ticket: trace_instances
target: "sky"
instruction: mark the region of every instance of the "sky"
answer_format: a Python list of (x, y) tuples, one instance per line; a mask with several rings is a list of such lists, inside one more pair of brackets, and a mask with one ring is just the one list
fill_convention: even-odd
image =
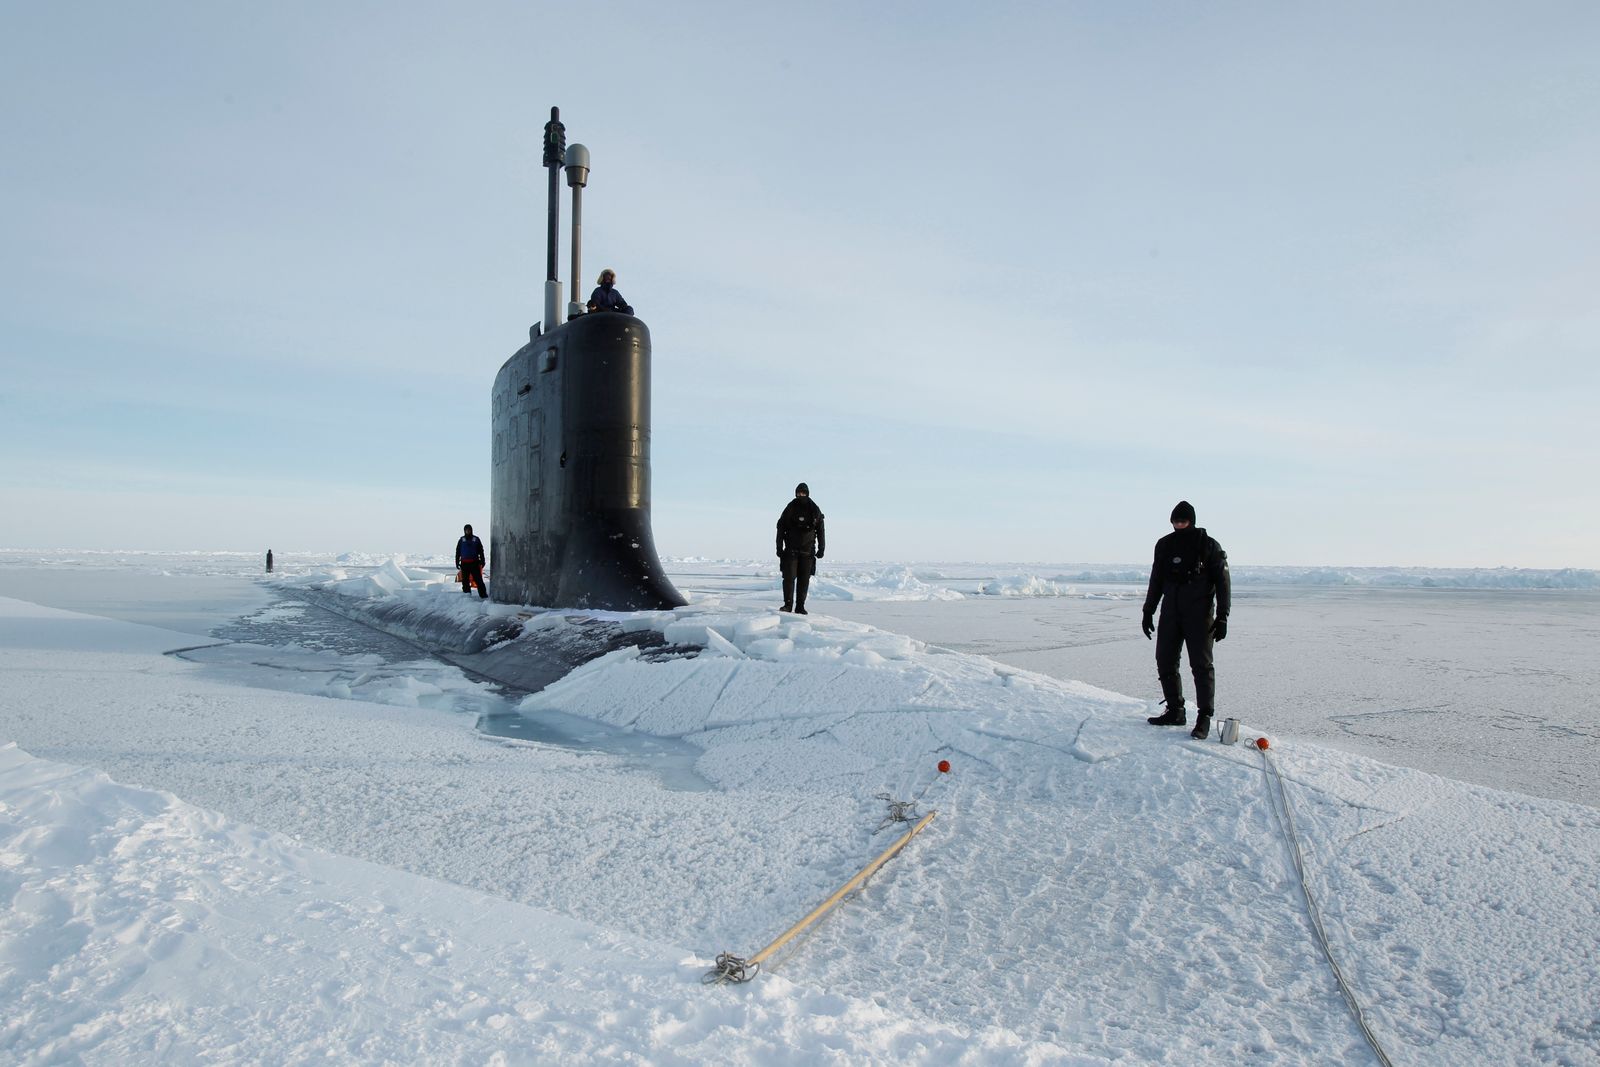
[(552, 105), (594, 160), (583, 213), (583, 292), (608, 265), (653, 341), (653, 519), (663, 555), (761, 558), (795, 482), (805, 480), (828, 516), (830, 557), (847, 560), (1141, 562), (1182, 497), (1239, 564), (1600, 567), (1595, 419), (1600, 349), (1600, 64), (1600, 9), (1590, 4), (619, 4), (596, 8), (550, 4), (4, 5), (0, 26), (0, 547), (448, 551), (462, 522), (488, 527), (491, 383), (541, 314), (546, 212), (540, 136)]

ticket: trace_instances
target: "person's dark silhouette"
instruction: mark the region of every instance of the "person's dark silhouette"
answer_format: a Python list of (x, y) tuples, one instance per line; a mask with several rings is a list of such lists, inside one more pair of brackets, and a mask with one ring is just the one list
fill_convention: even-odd
[(825, 548), (824, 516), (819, 507), (811, 500), (808, 486), (802, 482), (796, 486), (794, 499), (789, 502), (777, 521), (776, 548), (782, 571), (783, 604), (781, 610), (807, 615), (805, 604), (811, 576), (815, 574), (817, 560), (823, 557)]
[[(1196, 690), (1197, 722), (1190, 736), (1201, 740), (1208, 736), (1214, 712), (1213, 642), (1225, 639), (1231, 603), (1231, 583), (1225, 551), (1203, 528), (1194, 527), (1195, 510), (1187, 501), (1180, 501), (1171, 514), (1173, 532), (1157, 540), (1141, 625), (1147, 638), (1156, 633), (1156, 660), (1166, 711), (1147, 720), (1153, 725), (1186, 725), (1186, 712), (1182, 684), (1178, 671), (1181, 651), (1186, 647)], [(1159, 630), (1153, 620), (1158, 603), (1161, 608)]]

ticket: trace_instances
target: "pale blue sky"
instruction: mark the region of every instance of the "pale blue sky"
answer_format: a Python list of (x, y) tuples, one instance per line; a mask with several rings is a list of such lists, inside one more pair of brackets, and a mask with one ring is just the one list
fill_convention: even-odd
[(793, 483), (806, 479), (829, 516), (831, 555), (842, 559), (1142, 561), (1181, 496), (1241, 563), (1600, 566), (1596, 358), (1600, 353), (1600, 8), (1592, 4), (489, 4), (197, 4), (5, 4), (0, 11), (0, 546), (447, 551), (461, 522), (488, 523), (488, 396), (494, 375), (540, 313), (545, 213), (539, 136), (552, 104), (595, 159), (585, 203), (585, 286), (608, 264), (654, 335), (654, 527), (663, 554), (762, 557)]

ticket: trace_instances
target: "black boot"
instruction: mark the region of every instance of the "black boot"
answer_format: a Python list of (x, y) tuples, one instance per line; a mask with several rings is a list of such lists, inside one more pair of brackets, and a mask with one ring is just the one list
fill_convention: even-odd
[(1159, 716), (1148, 717), (1147, 722), (1152, 725), (1163, 726), (1182, 726), (1187, 724), (1186, 711), (1182, 705), (1175, 707), (1169, 705), (1165, 712)]
[(1196, 724), (1190, 735), (1194, 740), (1205, 740), (1209, 736), (1212, 717), (1212, 712), (1200, 711), (1197, 715)]

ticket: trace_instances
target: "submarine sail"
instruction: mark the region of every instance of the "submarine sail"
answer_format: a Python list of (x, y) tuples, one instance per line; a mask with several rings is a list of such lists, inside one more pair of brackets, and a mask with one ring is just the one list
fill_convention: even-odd
[[(634, 611), (674, 608), (687, 603), (665, 575), (655, 547), (651, 525), (650, 401), (651, 341), (647, 324), (632, 314), (608, 311), (577, 315), (560, 324), (560, 282), (554, 278), (557, 214), (554, 170), (566, 159), (575, 202), (588, 170), (588, 151), (575, 144), (568, 154), (558, 110), (553, 107), (545, 138), (545, 162), (552, 170), (544, 329), (530, 329), (530, 340), (501, 367), (492, 391), (491, 596), (497, 602), (553, 607)], [(578, 254), (574, 248), (573, 296), (578, 293)], [(581, 153), (581, 175), (574, 179)]]
[(642, 320), (620, 312), (584, 315), (526, 344), (501, 368), (493, 387), (493, 466), (491, 488), (492, 594), (498, 602), (618, 610), (651, 610), (682, 606), (686, 602), (666, 577), (654, 545), (650, 513), (650, 334)]

